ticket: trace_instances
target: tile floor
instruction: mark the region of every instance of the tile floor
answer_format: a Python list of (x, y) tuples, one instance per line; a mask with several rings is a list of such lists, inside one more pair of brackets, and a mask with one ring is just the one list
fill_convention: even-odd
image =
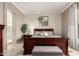
[[(11, 45), (6, 49), (8, 50), (4, 50), (4, 56), (23, 56), (23, 50), (22, 45), (24, 44), (14, 44), (16, 45)], [(69, 47), (69, 55), (72, 56), (79, 56), (79, 51), (73, 49)], [(28, 56), (32, 56), (30, 55), (25, 55)]]

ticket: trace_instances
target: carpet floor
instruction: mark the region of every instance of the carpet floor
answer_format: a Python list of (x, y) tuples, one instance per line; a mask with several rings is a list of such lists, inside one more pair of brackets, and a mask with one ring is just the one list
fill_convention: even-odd
[[(23, 44), (16, 44), (14, 45), (9, 45), (5, 51), (4, 49), (4, 56), (23, 56), (23, 47), (22, 49)], [(79, 51), (73, 49), (69, 47), (68, 49), (70, 57), (71, 56), (79, 56)], [(32, 56), (30, 55), (24, 55), (27, 56)]]

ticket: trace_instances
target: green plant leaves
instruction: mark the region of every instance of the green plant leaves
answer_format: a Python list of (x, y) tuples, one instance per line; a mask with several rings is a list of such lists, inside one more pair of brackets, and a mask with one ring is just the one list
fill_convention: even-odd
[(28, 25), (27, 24), (23, 24), (21, 28), (21, 32), (23, 33), (27, 33), (25, 32), (29, 29), (27, 27)]

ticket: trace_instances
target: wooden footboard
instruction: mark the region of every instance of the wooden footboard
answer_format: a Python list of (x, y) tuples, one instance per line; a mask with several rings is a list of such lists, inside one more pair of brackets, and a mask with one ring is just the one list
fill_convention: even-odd
[(35, 38), (27, 37), (29, 38), (25, 37), (24, 40), (24, 54), (31, 54), (32, 52), (33, 47), (37, 45), (39, 45), (37, 46), (41, 45), (45, 46), (44, 45), (48, 46), (52, 45), (50, 46), (57, 46), (63, 51), (64, 55), (68, 55), (68, 38)]

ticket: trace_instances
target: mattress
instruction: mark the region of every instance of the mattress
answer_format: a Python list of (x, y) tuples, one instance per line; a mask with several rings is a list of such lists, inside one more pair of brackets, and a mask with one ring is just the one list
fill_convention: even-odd
[(32, 51), (32, 55), (35, 56), (63, 56), (63, 52), (62, 51), (59, 47), (55, 46), (35, 46)]

